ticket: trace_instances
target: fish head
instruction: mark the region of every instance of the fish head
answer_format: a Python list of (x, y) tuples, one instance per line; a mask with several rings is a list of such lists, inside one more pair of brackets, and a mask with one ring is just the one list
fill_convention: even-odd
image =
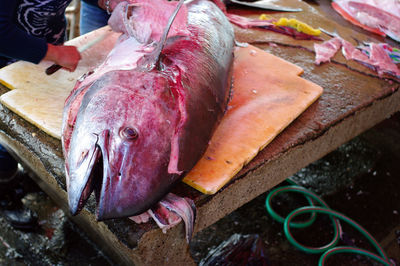
[(133, 75), (127, 71), (116, 71), (96, 81), (88, 90), (83, 98), (79, 109), (66, 158), (67, 187), (70, 209), (73, 215), (81, 210), (89, 196), (94, 190), (97, 203), (97, 216), (98, 220), (131, 216), (144, 212), (163, 197), (177, 178), (178, 174), (168, 174), (168, 167), (171, 155), (171, 139), (174, 133), (176, 123), (179, 118), (179, 111), (170, 87), (171, 83), (166, 76), (139, 72)]

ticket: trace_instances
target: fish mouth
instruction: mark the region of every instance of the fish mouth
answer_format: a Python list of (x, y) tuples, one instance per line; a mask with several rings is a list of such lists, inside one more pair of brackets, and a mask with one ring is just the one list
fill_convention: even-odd
[(68, 190), (68, 198), (70, 211), (72, 215), (77, 215), (82, 210), (92, 193), (94, 192), (96, 201), (96, 212), (97, 220), (102, 220), (108, 218), (104, 210), (105, 201), (104, 180), (108, 180), (106, 176), (103, 174), (108, 172), (103, 169), (108, 165), (107, 158), (108, 158), (107, 145), (109, 141), (109, 130), (105, 130), (100, 134), (93, 134), (96, 136), (96, 140), (91, 149), (83, 155), (76, 164), (78, 166), (70, 171), (70, 178), (66, 179), (71, 181), (67, 184)]
[[(81, 157), (77, 164), (78, 166), (72, 171), (65, 171), (69, 176), (67, 184), (69, 208), (72, 215), (76, 215), (82, 210), (93, 191), (95, 191), (97, 206), (99, 203), (99, 193), (101, 188), (102, 172), (103, 159), (101, 148), (98, 144), (102, 136), (96, 135), (97, 139), (93, 147)], [(108, 137), (108, 132), (103, 132), (101, 135)]]
[[(149, 207), (147, 203), (134, 202), (134, 200), (126, 196), (126, 192), (130, 190), (122, 181), (125, 174), (121, 175), (123, 164), (115, 169), (109, 164), (109, 154), (110, 130), (105, 130), (100, 134), (96, 135), (97, 137), (92, 149), (77, 163), (77, 167), (70, 171), (69, 185), (67, 183), (68, 191), (68, 196), (70, 211), (72, 215), (78, 214), (83, 208), (93, 192), (96, 200), (96, 217), (98, 221), (115, 218), (120, 218), (135, 215)], [(122, 154), (123, 158), (129, 157), (129, 151)]]

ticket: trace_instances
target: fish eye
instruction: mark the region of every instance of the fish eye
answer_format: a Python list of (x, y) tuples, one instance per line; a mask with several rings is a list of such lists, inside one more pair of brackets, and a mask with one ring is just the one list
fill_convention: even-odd
[(133, 140), (137, 139), (138, 135), (138, 131), (135, 129), (131, 127), (126, 127), (121, 130), (121, 136), (129, 140)]

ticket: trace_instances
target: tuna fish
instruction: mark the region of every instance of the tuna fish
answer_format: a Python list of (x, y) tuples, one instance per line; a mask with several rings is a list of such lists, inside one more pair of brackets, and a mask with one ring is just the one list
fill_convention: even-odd
[[(100, 220), (138, 215), (157, 205), (180, 179), (191, 169), (204, 153), (213, 132), (225, 110), (229, 96), (233, 55), (234, 36), (232, 27), (221, 10), (211, 1), (195, 0), (183, 5), (176, 16), (164, 45), (158, 44), (169, 17), (178, 3), (161, 0), (131, 0), (116, 7), (109, 22), (114, 30), (122, 31), (120, 39), (105, 61), (97, 68), (80, 79), (66, 101), (64, 112), (62, 141), (64, 153), (69, 204), (71, 213), (78, 214), (93, 191), (97, 201), (97, 218)], [(167, 202), (174, 203), (176, 198), (169, 197)], [(157, 55), (157, 48), (161, 48), (161, 54)]]

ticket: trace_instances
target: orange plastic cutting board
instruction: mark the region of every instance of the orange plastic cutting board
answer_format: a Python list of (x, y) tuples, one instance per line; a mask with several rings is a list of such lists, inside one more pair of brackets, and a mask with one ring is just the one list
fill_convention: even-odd
[(202, 192), (209, 194), (215, 193), (233, 178), (235, 174), (286, 127), (321, 95), (323, 91), (321, 87), (298, 76), (304, 71), (299, 67), (250, 45), (246, 48), (239, 48), (235, 50), (234, 70), (233, 97), (229, 104), (227, 112), (216, 130), (204, 155), (192, 170), (184, 177), (184, 182)]

